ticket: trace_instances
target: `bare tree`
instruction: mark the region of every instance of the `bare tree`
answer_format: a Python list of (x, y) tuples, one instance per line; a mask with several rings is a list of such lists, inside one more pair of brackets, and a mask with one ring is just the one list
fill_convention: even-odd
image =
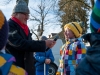
[(29, 30), (33, 33), (31, 34), (34, 34), (39, 41), (39, 38), (37, 34), (32, 30), (34, 29)]
[[(25, 0), (28, 5), (32, 10), (31, 15), (31, 17), (29, 21), (31, 20), (32, 21), (36, 23), (34, 25), (35, 29), (33, 28), (32, 28), (34, 32), (35, 33), (34, 29), (35, 31), (36, 29), (36, 25), (38, 27), (40, 24), (41, 31), (40, 35), (42, 35), (46, 27), (50, 27), (50, 24), (54, 25), (58, 25), (56, 23), (58, 22), (55, 21), (57, 17), (55, 12), (56, 12), (55, 8), (56, 10), (56, 5), (58, 1), (59, 0), (33, 0), (35, 1), (39, 1), (40, 3), (41, 4), (37, 4), (37, 6), (38, 8), (30, 6), (28, 3), (29, 3), (29, 0)], [(10, 4), (8, 3), (14, 0), (5, 0), (5, 4)], [(20, 0), (16, 0), (16, 4), (18, 1)], [(54, 16), (51, 15), (52, 13), (53, 15)]]
[(54, 3), (54, 1), (50, 0), (46, 1), (48, 0), (42, 0), (39, 2), (41, 3), (36, 6), (38, 7), (34, 9), (34, 7), (32, 8), (31, 6), (31, 8), (34, 12), (35, 13), (31, 13), (31, 17), (30, 20), (36, 23), (33, 25), (41, 27), (40, 28), (39, 32), (38, 30), (39, 34), (37, 35), (41, 36), (43, 33), (45, 29), (45, 26), (47, 26), (51, 23), (50, 22), (54, 25), (51, 26), (56, 25), (53, 23), (56, 23), (56, 17), (54, 14), (52, 18), (51, 14), (53, 13)]

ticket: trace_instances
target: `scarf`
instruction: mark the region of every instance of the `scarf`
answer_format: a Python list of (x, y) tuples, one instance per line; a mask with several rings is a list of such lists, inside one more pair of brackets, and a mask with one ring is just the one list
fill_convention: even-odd
[(13, 17), (11, 18), (14, 22), (18, 23), (18, 24), (23, 30), (28, 37), (29, 31), (28, 26), (26, 24), (22, 24), (17, 18)]

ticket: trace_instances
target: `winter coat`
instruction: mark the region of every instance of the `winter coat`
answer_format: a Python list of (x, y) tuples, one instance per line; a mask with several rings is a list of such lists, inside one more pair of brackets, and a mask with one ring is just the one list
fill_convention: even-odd
[(87, 53), (85, 58), (83, 59), (79, 65), (76, 70), (76, 75), (100, 75), (100, 33), (90, 33), (85, 35), (82, 37), (90, 43), (90, 47), (87, 49)]
[(33, 75), (31, 74), (35, 75), (35, 68), (34, 63), (33, 52), (44, 52), (46, 48), (46, 46), (45, 41), (36, 41), (32, 40), (31, 35), (33, 35), (29, 32), (28, 36), (26, 36), (26, 35), (21, 27), (15, 22), (11, 19), (8, 21), (9, 25), (9, 36), (8, 41), (6, 46), (6, 50), (9, 54), (10, 53), (15, 57), (16, 61), (15, 65), (17, 65), (25, 69), (28, 73), (28, 75)]
[(80, 61), (83, 61), (81, 60), (85, 57), (86, 53), (86, 49), (85, 45), (82, 40), (81, 38), (74, 38), (76, 39), (71, 39), (68, 41), (66, 41), (66, 42), (62, 47), (60, 51), (61, 56), (60, 59), (60, 63), (57, 74), (61, 73), (59, 74), (63, 75), (75, 75), (75, 70), (78, 65), (79, 65)]
[[(34, 56), (37, 61), (35, 65), (36, 67), (36, 71), (44, 71), (44, 63), (46, 58), (51, 60), (51, 62), (54, 62), (54, 57), (52, 53), (51, 49), (45, 52), (36, 52), (34, 55)], [(49, 64), (46, 64), (46, 71), (50, 70), (49, 69)]]

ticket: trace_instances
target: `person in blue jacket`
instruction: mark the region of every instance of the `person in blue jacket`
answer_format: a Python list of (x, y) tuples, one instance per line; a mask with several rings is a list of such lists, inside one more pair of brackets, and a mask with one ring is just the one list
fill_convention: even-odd
[(86, 34), (81, 37), (85, 38), (83, 39), (89, 42), (90, 44), (91, 45), (87, 48), (87, 52), (85, 57), (82, 61), (78, 66), (76, 70), (76, 75), (100, 75), (100, 0), (96, 0), (95, 4), (94, 5), (94, 9), (93, 7), (92, 12), (90, 18), (90, 27), (91, 33)]
[[(36, 60), (37, 61), (35, 65), (36, 69), (36, 75), (44, 75), (44, 62), (46, 65), (46, 75), (48, 75), (49, 68), (49, 64), (52, 62), (54, 62), (54, 57), (51, 49), (45, 52), (35, 52), (34, 56)], [(42, 36), (41, 35), (40, 40), (47, 40), (47, 37), (46, 36)]]

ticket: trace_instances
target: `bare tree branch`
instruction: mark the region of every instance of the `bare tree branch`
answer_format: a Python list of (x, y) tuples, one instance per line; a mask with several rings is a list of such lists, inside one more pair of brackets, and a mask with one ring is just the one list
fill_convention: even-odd
[(7, 0), (5, 1), (3, 0), (3, 2), (0, 2), (0, 5), (5, 5), (9, 4), (12, 0)]
[(35, 35), (39, 41), (39, 38), (37, 34), (31, 29), (32, 33), (35, 34)]
[[(49, 6), (48, 5), (46, 5), (47, 3), (46, 3), (46, 0), (41, 0), (40, 5), (38, 5), (38, 10), (35, 9), (33, 8), (30, 8), (37, 13), (38, 16), (36, 16), (35, 15), (34, 16), (32, 15), (32, 17), (31, 20), (33, 20), (33, 21), (37, 21), (38, 23), (41, 26), (41, 31), (44, 31), (44, 26), (47, 25), (50, 23), (50, 20), (52, 20), (50, 17), (49, 19), (46, 19), (49, 13), (49, 11), (51, 11), (52, 7), (53, 7), (53, 5), (51, 0), (48, 0), (49, 3)], [(41, 32), (41, 35), (43, 32)], [(50, 3), (49, 1), (51, 1)], [(38, 17), (39, 16), (39, 17)], [(53, 22), (52, 22), (53, 23)]]

